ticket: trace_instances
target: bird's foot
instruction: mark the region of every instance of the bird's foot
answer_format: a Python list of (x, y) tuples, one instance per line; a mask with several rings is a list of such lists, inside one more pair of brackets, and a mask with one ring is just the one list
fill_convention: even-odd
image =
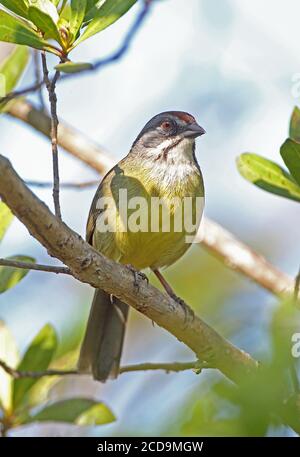
[(192, 322), (194, 319), (194, 313), (192, 309), (187, 305), (183, 299), (179, 297), (173, 292), (171, 293), (169, 293), (169, 295), (174, 301), (180, 305), (184, 313), (184, 317), (185, 315), (184, 321), (185, 327), (187, 327), (191, 321)]
[(146, 281), (148, 285), (149, 281), (148, 277), (144, 273), (137, 270), (130, 264), (127, 264), (126, 267), (133, 273), (134, 277), (134, 287), (138, 289), (139, 287), (140, 281)]

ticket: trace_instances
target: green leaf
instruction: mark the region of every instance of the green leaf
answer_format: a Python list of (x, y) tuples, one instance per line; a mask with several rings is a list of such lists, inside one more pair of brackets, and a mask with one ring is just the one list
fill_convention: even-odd
[(0, 3), (8, 9), (20, 16), (27, 18), (28, 16), (28, 8), (27, 1), (25, 0), (0, 0)]
[[(5, 325), (1, 320), (0, 323), (0, 359), (8, 365), (14, 369), (17, 364), (19, 359), (17, 347), (16, 342), (9, 329)], [(12, 376), (8, 375), (4, 370), (0, 368), (0, 405), (5, 410), (10, 412), (12, 404), (12, 388), (13, 380)]]
[[(63, 377), (58, 375), (56, 376), (52, 376), (39, 378), (34, 386), (30, 390), (26, 396), (26, 408), (31, 408), (38, 405), (48, 402), (52, 395), (57, 395), (53, 391), (60, 391), (60, 384), (62, 385), (64, 381)], [(78, 349), (72, 350), (66, 353), (62, 356), (56, 359), (57, 352), (51, 363), (51, 368), (61, 370), (69, 370), (73, 369), (76, 365), (78, 360)], [(61, 345), (60, 348), (61, 351)]]
[(35, 7), (46, 14), (51, 17), (52, 21), (56, 24), (57, 23), (59, 19), (59, 15), (56, 7), (52, 1), (50, 0), (29, 0), (29, 7)]
[(291, 139), (287, 139), (281, 147), (280, 153), (285, 163), (291, 174), (300, 187), (300, 143), (295, 142)]
[(94, 400), (86, 398), (71, 398), (73, 399), (61, 400), (44, 407), (40, 412), (27, 418), (27, 422), (48, 421), (74, 423), (78, 425), (100, 425), (114, 421), (115, 417), (106, 405), (99, 403)]
[(58, 376), (46, 376), (39, 378), (26, 394), (26, 398), (22, 404), (22, 407), (25, 407), (27, 411), (32, 408), (47, 402), (49, 401), (50, 393), (53, 388), (57, 385), (62, 378)]
[(83, 63), (67, 62), (65, 63), (59, 64), (55, 66), (55, 69), (64, 73), (76, 73), (89, 69), (93, 68), (93, 65), (89, 63)]
[(106, 0), (87, 0), (86, 14), (84, 20), (84, 22), (87, 22), (94, 18), (95, 15), (103, 4), (104, 4)]
[(65, 19), (68, 23), (68, 25), (70, 20), (71, 14), (71, 5), (68, 3), (67, 2), (61, 10), (59, 16), (60, 16), (60, 20), (63, 19)]
[(102, 425), (114, 422), (116, 419), (114, 415), (110, 409), (103, 403), (98, 403), (79, 415), (76, 420), (76, 424), (81, 426)]
[(31, 0), (31, 5), (29, 6), (28, 13), (29, 19), (37, 26), (39, 30), (46, 34), (47, 37), (52, 38), (58, 42), (61, 43), (61, 38), (57, 24), (59, 19), (59, 17), (56, 8), (53, 3), (50, 2), (50, 0), (37, 0), (34, 2)]
[(2, 240), (7, 230), (13, 219), (13, 215), (8, 207), (1, 201), (0, 202), (0, 241)]
[[(18, 284), (27, 274), (30, 270), (8, 267), (4, 266), (0, 266), (0, 294), (3, 293)], [(11, 256), (6, 259), (25, 262), (34, 263), (36, 260), (31, 257), (19, 255), (15, 256)]]
[(1, 10), (0, 13), (0, 21), (1, 25), (0, 30), (0, 41), (9, 42), (18, 44), (23, 45), (27, 45), (34, 48), (48, 51), (53, 52), (48, 42), (42, 39), (35, 31), (25, 24), (20, 20)]
[(85, 15), (87, 3), (87, 0), (71, 0), (71, 7), (70, 28), (70, 34), (71, 32), (73, 38), (72, 42), (76, 39), (78, 31), (79, 31), (83, 22)]
[(100, 8), (95, 7), (97, 10), (94, 15), (93, 18), (86, 28), (84, 32), (81, 36), (75, 43), (76, 46), (83, 41), (103, 30), (112, 24), (116, 21), (122, 16), (135, 4), (137, 0), (107, 0), (103, 3), (99, 3), (101, 4)]
[(239, 171), (243, 177), (257, 186), (271, 193), (297, 201), (300, 201), (300, 189), (289, 174), (277, 164), (256, 154), (245, 153), (237, 158), (237, 166)]
[[(46, 324), (33, 340), (24, 355), (18, 367), (19, 370), (24, 371), (42, 371), (47, 369), (52, 359), (57, 348), (57, 337), (54, 329), (50, 324)], [(31, 388), (39, 379), (27, 378), (14, 379), (13, 404), (15, 409), (19, 407), (26, 399), (26, 395)]]
[(298, 142), (300, 142), (300, 109), (296, 106), (294, 109), (290, 120), (289, 133), (290, 138)]
[[(0, 64), (0, 75), (2, 75), (3, 82), (5, 85), (5, 93), (9, 93), (14, 89), (22, 75), (28, 63), (29, 57), (29, 48), (22, 46), (16, 46), (4, 61)], [(6, 111), (9, 107), (10, 103), (0, 103), (0, 112)]]

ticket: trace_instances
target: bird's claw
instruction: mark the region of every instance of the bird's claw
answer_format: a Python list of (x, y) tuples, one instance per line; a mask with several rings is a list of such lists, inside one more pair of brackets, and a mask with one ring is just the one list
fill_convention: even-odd
[(138, 289), (139, 287), (140, 281), (146, 281), (148, 285), (149, 281), (148, 277), (144, 273), (137, 270), (131, 265), (130, 264), (125, 266), (133, 273), (134, 277), (134, 287)]
[(170, 295), (172, 299), (182, 307), (185, 316), (184, 321), (185, 326), (188, 326), (189, 322), (192, 322), (194, 319), (194, 313), (192, 309), (187, 305), (183, 299), (179, 297), (174, 293), (173, 293)]

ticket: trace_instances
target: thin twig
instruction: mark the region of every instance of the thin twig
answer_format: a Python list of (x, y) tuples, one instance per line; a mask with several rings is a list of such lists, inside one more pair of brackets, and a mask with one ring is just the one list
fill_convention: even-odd
[(149, 12), (153, 0), (144, 0), (143, 6), (128, 31), (120, 47), (110, 55), (95, 61), (91, 66), (77, 73), (73, 73), (62, 75), (61, 81), (80, 76), (84, 73), (87, 73), (93, 71), (97, 71), (105, 66), (120, 60), (125, 54), (128, 50), (134, 38), (138, 31), (141, 27)]
[(109, 56), (105, 58), (100, 59), (93, 64), (93, 70), (98, 70), (102, 67), (106, 65), (114, 62), (120, 59), (126, 53), (129, 48), (131, 44), (133, 39), (144, 22), (150, 10), (151, 5), (153, 0), (144, 0), (144, 3), (139, 13), (136, 17), (132, 25), (126, 35), (122, 44), (119, 49)]
[(0, 97), (0, 103), (7, 103), (12, 100), (18, 97), (20, 97), (36, 91), (40, 89), (44, 84), (44, 80), (38, 82), (23, 89), (15, 91), (9, 93), (5, 96), (4, 97)]
[[(168, 373), (171, 372), (178, 372), (195, 369), (198, 373), (201, 369), (211, 368), (208, 363), (204, 362), (195, 361), (193, 362), (185, 362), (163, 363), (146, 363), (127, 365), (120, 368), (120, 374), (131, 372), (146, 371), (151, 371), (162, 370)], [(35, 378), (35, 379), (47, 376), (58, 376), (81, 375), (85, 375), (89, 373), (80, 372), (76, 369), (70, 370), (66, 370), (52, 369), (40, 371), (25, 371), (12, 368), (2, 360), (0, 360), (0, 366), (4, 371), (15, 379), (28, 378)]]
[[(60, 80), (65, 80), (82, 74), (83, 73), (92, 71), (96, 71), (105, 66), (112, 63), (117, 61), (123, 57), (129, 48), (134, 37), (142, 25), (145, 19), (149, 12), (152, 0), (145, 0), (142, 8), (132, 25), (125, 36), (124, 40), (119, 49), (111, 54), (110, 56), (100, 59), (94, 62), (91, 67), (78, 73), (66, 74)], [(46, 82), (44, 78), (43, 80), (28, 87), (20, 90), (11, 92), (4, 97), (0, 97), (0, 103), (4, 102), (5, 104), (15, 98), (31, 93), (35, 92), (41, 88)], [(61, 50), (57, 49), (59, 55), (60, 51)], [(55, 49), (52, 45), (51, 47)]]
[[(34, 66), (36, 83), (37, 85), (40, 81), (44, 82), (42, 78), (41, 71), (40, 51), (39, 51), (35, 49), (34, 48), (33, 53)], [(43, 85), (41, 85), (38, 90), (38, 95), (40, 107), (41, 111), (45, 111), (45, 103), (43, 95), (42, 86)]]
[(39, 271), (48, 272), (59, 274), (65, 274), (70, 275), (72, 274), (69, 269), (70, 268), (65, 267), (53, 266), (38, 264), (26, 262), (17, 261), (9, 259), (0, 259), (0, 266), (6, 266), (6, 267), (22, 269)]
[(166, 372), (179, 372), (187, 370), (191, 370), (200, 371), (203, 369), (212, 368), (209, 364), (205, 362), (194, 361), (192, 362), (188, 362), (182, 363), (184, 362), (162, 363), (146, 363), (136, 364), (124, 366), (120, 368), (120, 374), (128, 372), (144, 371), (157, 370), (162, 370)]
[[(68, 182), (60, 183), (60, 189), (64, 188), (68, 189), (72, 189), (79, 190), (85, 189), (99, 185), (99, 178), (98, 180), (94, 180), (83, 182)], [(53, 183), (51, 182), (29, 181), (27, 179), (26, 183), (28, 186), (33, 187), (44, 188), (48, 188), (53, 186)]]
[(60, 74), (57, 70), (52, 81), (49, 79), (49, 75), (46, 58), (46, 54), (44, 51), (42, 54), (42, 62), (44, 77), (45, 84), (48, 91), (50, 105), (51, 119), (51, 139), (52, 149), (53, 171), (53, 196), (55, 211), (55, 215), (61, 220), (61, 212), (59, 198), (59, 177), (58, 154), (57, 140), (58, 132), (58, 123), (59, 123), (57, 115), (57, 99), (55, 90), (57, 81), (59, 78)]

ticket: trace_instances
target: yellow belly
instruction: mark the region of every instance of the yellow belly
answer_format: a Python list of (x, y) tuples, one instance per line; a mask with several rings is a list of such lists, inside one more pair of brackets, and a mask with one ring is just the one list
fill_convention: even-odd
[[(150, 175), (135, 176), (133, 171), (129, 174), (120, 173), (114, 176), (109, 187), (114, 203), (110, 209), (115, 221), (112, 233), (102, 233), (96, 230), (93, 244), (98, 250), (108, 257), (125, 264), (130, 264), (140, 270), (148, 267), (158, 268), (172, 264), (184, 254), (191, 244), (191, 236), (195, 234), (200, 223), (203, 208), (197, 208), (196, 197), (203, 199), (203, 188), (201, 175), (195, 174), (186, 180), (176, 180), (175, 184), (163, 186), (163, 182), (154, 182)], [(126, 214), (120, 208), (119, 189), (125, 190), (129, 202), (134, 198), (141, 198), (145, 204), (141, 205), (137, 204), (127, 209)], [(183, 204), (184, 197), (190, 197), (190, 215), (193, 219), (194, 229), (188, 232), (185, 227), (185, 216)], [(157, 206), (153, 203), (153, 199), (160, 199), (169, 218), (164, 218), (157, 210)]]

